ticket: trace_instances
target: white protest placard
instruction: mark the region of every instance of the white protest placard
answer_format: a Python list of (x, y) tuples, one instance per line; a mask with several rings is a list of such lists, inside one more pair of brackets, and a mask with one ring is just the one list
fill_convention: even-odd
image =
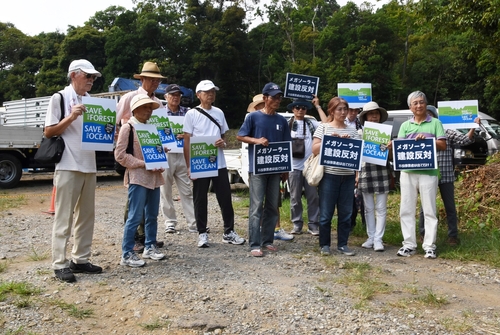
[(113, 151), (114, 145), (114, 139), (116, 119), (116, 101), (113, 99), (88, 97), (84, 96), (82, 101), (86, 108), (86, 112), (83, 113), (83, 119), (82, 142), (81, 148), (84, 150), (103, 151)]
[(438, 109), (439, 119), (442, 123), (445, 129), (464, 129), (477, 128), (478, 126), (474, 121), (475, 118), (478, 117), (478, 100), (462, 100), (460, 101), (438, 101)]
[(183, 130), (184, 116), (168, 116), (169, 123), (171, 132), (175, 140), (170, 142), (166, 145), (170, 150), (171, 153), (183, 153), (183, 148), (184, 142), (183, 138), (176, 137), (183, 134)]
[(156, 126), (161, 141), (164, 146), (167, 146), (167, 144), (174, 141), (174, 136), (172, 136), (169, 123), (170, 124), (166, 109), (164, 108), (160, 108), (153, 110), (152, 114), (149, 120), (148, 119), (148, 123)]
[(342, 98), (348, 102), (350, 108), (361, 108), (368, 102), (372, 101), (372, 90), (371, 83), (338, 83), (338, 96)]
[(366, 121), (363, 128), (363, 142), (364, 140), (362, 161), (378, 165), (385, 166), (387, 163), (389, 152), (387, 145), (391, 139), (392, 125), (370, 122)]
[(190, 175), (192, 179), (218, 176), (218, 162), (219, 158), (218, 155), (219, 151), (215, 144), (215, 143), (219, 137), (215, 136), (200, 136), (198, 137), (191, 137), (189, 150), (190, 154)]
[(160, 139), (156, 126), (152, 124), (134, 124), (133, 126), (137, 134), (146, 166), (146, 170), (150, 170), (163, 168), (165, 169), (169, 167), (167, 161), (167, 157)]

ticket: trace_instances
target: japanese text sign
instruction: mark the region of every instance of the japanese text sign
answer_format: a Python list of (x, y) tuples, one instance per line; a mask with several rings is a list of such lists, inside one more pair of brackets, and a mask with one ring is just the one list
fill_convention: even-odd
[(292, 158), (291, 141), (284, 141), (282, 142), (271, 142), (268, 146), (258, 145), (254, 146), (254, 163), (253, 170), (255, 175), (262, 174), (283, 173), (292, 171)]
[(428, 170), (437, 169), (437, 164), (436, 145), (435, 138), (427, 138), (422, 140), (408, 139), (394, 139), (392, 143), (393, 153), (394, 170)]
[(321, 146), (320, 155), (320, 165), (329, 166), (329, 167), (345, 169), (359, 171), (361, 166), (360, 164), (362, 155), (362, 151), (363, 141), (358, 139), (344, 138), (334, 136), (324, 135)]
[(291, 73), (287, 73), (286, 78), (286, 85), (285, 87), (284, 96), (288, 98), (302, 98), (308, 100), (313, 100), (313, 95), (317, 95), (318, 88), (319, 84), (319, 77), (315, 77)]

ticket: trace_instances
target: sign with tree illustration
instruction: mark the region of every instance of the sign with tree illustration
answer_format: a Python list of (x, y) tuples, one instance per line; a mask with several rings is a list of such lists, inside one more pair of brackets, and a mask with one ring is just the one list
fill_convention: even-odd
[(155, 110), (154, 109), (148, 123), (154, 125), (156, 128), (160, 137), (160, 139), (163, 145), (166, 146), (170, 143), (175, 141), (175, 139), (171, 132), (169, 119), (165, 108), (159, 108)]
[(170, 152), (175, 153), (182, 153), (183, 149), (184, 141), (182, 136), (180, 137), (178, 136), (184, 134), (183, 130), (184, 116), (168, 116), (169, 123), (171, 132), (174, 138), (174, 141), (168, 143), (167, 146), (170, 150)]
[(160, 139), (156, 126), (152, 124), (134, 124), (134, 127), (137, 134), (146, 166), (146, 170), (150, 170), (164, 168), (168, 168), (167, 157)]
[(213, 177), (218, 176), (218, 155), (219, 151), (215, 144), (216, 140), (220, 137), (214, 136), (201, 136), (199, 137), (191, 137), (189, 150), (190, 154), (190, 175), (192, 179), (200, 178)]
[(116, 119), (116, 102), (112, 99), (88, 97), (83, 97), (82, 101), (86, 108), (86, 112), (83, 115), (82, 148), (83, 150), (104, 151), (113, 151), (114, 145), (114, 139)]
[(365, 162), (385, 166), (389, 155), (389, 151), (387, 145), (391, 139), (392, 125), (389, 125), (365, 121), (363, 132), (363, 153), (362, 160)]
[(350, 108), (361, 108), (368, 102), (372, 101), (372, 90), (371, 83), (338, 83), (338, 96), (342, 98), (348, 102)]
[(476, 128), (478, 124), (474, 123), (474, 119), (478, 116), (478, 100), (462, 100), (460, 101), (438, 101), (438, 107), (439, 119), (442, 123), (445, 129), (469, 128)]

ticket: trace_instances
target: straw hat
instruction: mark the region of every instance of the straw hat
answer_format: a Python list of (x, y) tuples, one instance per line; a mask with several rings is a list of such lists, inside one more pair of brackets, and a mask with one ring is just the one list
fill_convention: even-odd
[(145, 62), (143, 66), (142, 70), (140, 74), (134, 74), (133, 78), (139, 79), (142, 77), (147, 77), (156, 78), (167, 79), (161, 75), (160, 70), (156, 63), (152, 62)]
[(247, 110), (248, 112), (252, 112), (256, 111), (255, 107), (260, 104), (263, 103), (264, 103), (263, 96), (263, 94), (258, 94), (253, 97), (253, 101), (249, 104)]
[(130, 103), (131, 110), (132, 112), (139, 107), (146, 104), (153, 104), (152, 109), (154, 110), (159, 108), (160, 107), (159, 103), (151, 99), (150, 97), (145, 94), (136, 94), (138, 95), (134, 96)]
[(380, 123), (381, 123), (385, 122), (388, 118), (388, 114), (386, 110), (378, 105), (376, 102), (372, 101), (370, 102), (369, 102), (363, 106), (362, 111), (359, 115), (359, 119), (361, 124), (364, 125), (364, 124), (366, 120), (366, 114), (370, 111), (375, 110), (379, 110), (380, 116)]

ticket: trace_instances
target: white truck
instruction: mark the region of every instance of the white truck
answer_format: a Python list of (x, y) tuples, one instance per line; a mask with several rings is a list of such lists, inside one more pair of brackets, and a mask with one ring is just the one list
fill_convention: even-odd
[[(45, 171), (53, 171), (55, 165), (51, 164), (41, 164), (35, 161), (34, 157), (42, 139), (46, 110), (51, 96), (4, 102), (0, 115), (0, 188), (12, 188), (16, 186), (21, 178), (24, 171), (38, 172)], [(98, 170), (114, 170), (114, 157), (113, 152), (96, 152), (96, 162)], [(96, 94), (92, 96), (117, 99), (128, 91), (122, 91), (118, 92), (113, 92)]]

